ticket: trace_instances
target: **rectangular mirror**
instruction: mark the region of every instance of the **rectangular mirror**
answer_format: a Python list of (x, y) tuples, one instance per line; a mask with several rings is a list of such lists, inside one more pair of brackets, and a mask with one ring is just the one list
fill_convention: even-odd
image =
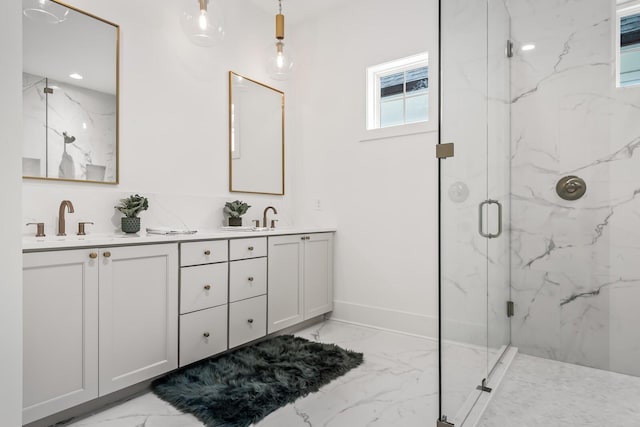
[(23, 0), (23, 116), (24, 122), (23, 157), (23, 177), (114, 184), (118, 183), (118, 100), (119, 26), (54, 0)]
[(230, 192), (237, 192), (284, 195), (284, 93), (268, 86), (230, 71), (229, 76), (229, 131)]

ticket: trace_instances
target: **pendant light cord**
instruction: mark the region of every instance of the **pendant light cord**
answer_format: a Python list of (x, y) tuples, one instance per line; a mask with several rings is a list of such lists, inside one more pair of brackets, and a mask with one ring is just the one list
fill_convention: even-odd
[(282, 14), (282, 0), (279, 0), (279, 14)]

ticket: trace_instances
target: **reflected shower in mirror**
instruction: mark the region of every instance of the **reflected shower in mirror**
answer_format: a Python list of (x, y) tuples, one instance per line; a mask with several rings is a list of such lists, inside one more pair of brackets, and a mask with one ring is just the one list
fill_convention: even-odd
[(52, 0), (23, 0), (23, 121), (24, 125), (23, 152), (23, 177), (30, 178), (71, 180), (114, 184), (118, 182), (118, 58), (119, 26)]
[(230, 141), (229, 145), (230, 177), (230, 192), (239, 192), (284, 195), (284, 93), (230, 71), (229, 76), (230, 104), (229, 111)]

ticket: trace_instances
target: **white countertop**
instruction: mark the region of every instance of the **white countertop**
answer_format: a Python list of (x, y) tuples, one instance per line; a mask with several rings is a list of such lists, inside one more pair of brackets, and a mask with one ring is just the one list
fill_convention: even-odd
[(100, 247), (134, 245), (181, 242), (255, 237), (326, 232), (335, 232), (337, 228), (327, 227), (301, 227), (286, 227), (273, 229), (266, 231), (237, 231), (215, 230), (201, 230), (194, 234), (180, 234), (166, 235), (148, 234), (144, 231), (134, 234), (119, 233), (115, 234), (88, 234), (84, 236), (70, 235), (62, 237), (56, 236), (48, 236), (40, 238), (32, 237), (24, 237), (22, 246), (23, 252), (30, 252), (91, 247)]

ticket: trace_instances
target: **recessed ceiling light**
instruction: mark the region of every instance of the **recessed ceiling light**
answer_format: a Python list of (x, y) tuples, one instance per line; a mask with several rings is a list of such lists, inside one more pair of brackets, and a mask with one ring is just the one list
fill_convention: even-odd
[(83, 79), (83, 76), (77, 73), (73, 73), (69, 75), (69, 77), (74, 79), (79, 80)]
[(534, 50), (536, 46), (533, 44), (526, 44), (521, 47), (522, 52), (523, 51), (529, 51)]

